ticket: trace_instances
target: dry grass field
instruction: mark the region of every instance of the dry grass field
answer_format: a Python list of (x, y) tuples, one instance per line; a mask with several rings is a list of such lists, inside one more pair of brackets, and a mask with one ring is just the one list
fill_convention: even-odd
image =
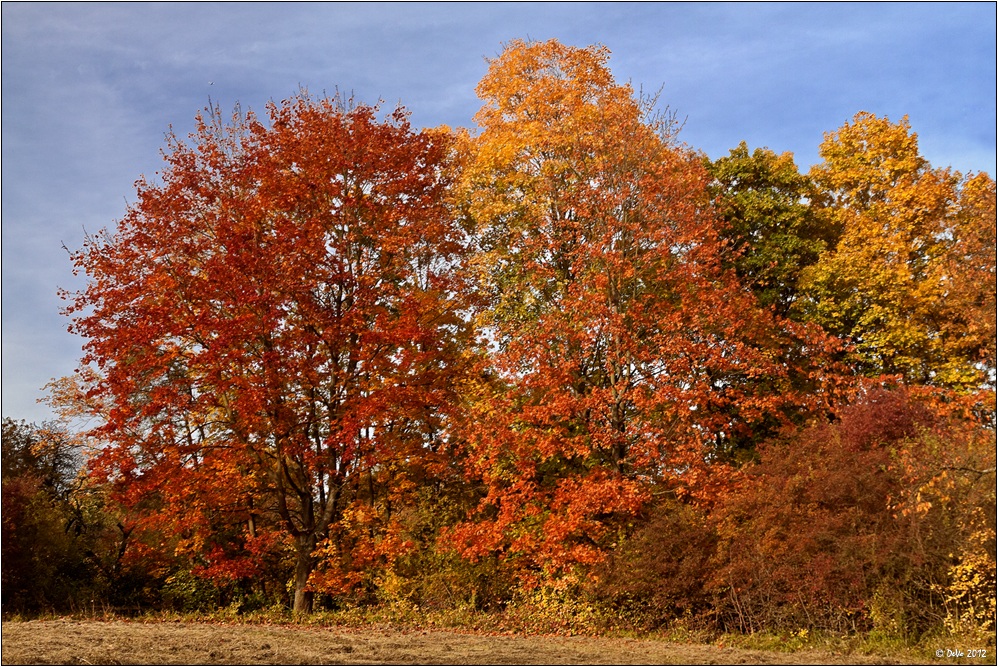
[(901, 664), (905, 659), (814, 651), (790, 653), (763, 651), (711, 645), (676, 644), (659, 640), (606, 638), (493, 636), (438, 630), (404, 630), (374, 627), (359, 628), (234, 625), (180, 622), (93, 621), (59, 619), (2, 623), (2, 663), (7, 664), (65, 664), (69, 665), (166, 664), (526, 664)]

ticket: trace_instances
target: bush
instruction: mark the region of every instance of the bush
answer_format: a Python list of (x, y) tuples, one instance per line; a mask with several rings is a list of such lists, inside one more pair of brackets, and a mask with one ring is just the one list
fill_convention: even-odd
[[(993, 432), (947, 414), (902, 390), (877, 390), (841, 412), (838, 423), (812, 427), (760, 447), (760, 462), (749, 470), (738, 488), (720, 503), (714, 515), (719, 538), (711, 585), (719, 620), (724, 629), (745, 632), (810, 628), (837, 631), (872, 631), (885, 638), (910, 641), (937, 627), (957, 608), (985, 609), (994, 592), (982, 598), (981, 578), (965, 577), (954, 566), (964, 564), (978, 572), (994, 562), (992, 546), (973, 546), (971, 534), (994, 535), (994, 514), (983, 516), (986, 506), (994, 507)], [(963, 581), (974, 581), (962, 594), (952, 587)], [(954, 473), (973, 470), (976, 481)]]
[(645, 631), (669, 625), (679, 619), (685, 622), (703, 623), (710, 614), (710, 596), (707, 590), (709, 563), (716, 548), (717, 536), (705, 513), (691, 506), (674, 501), (667, 501), (649, 509), (648, 517), (615, 551), (601, 573), (596, 587), (597, 597), (623, 622)]
[(164, 603), (167, 608), (177, 612), (210, 611), (218, 607), (219, 599), (217, 588), (209, 582), (192, 574), (189, 570), (182, 570), (166, 577), (161, 591)]
[(502, 608), (511, 600), (516, 583), (512, 568), (492, 554), (475, 560), (462, 558), (443, 535), (446, 528), (459, 522), (476, 500), (472, 490), (460, 482), (447, 485), (425, 486), (417, 490), (411, 503), (397, 514), (399, 521), (404, 528), (404, 538), (412, 547), (406, 554), (395, 561), (392, 577), (382, 577), (383, 581), (393, 581), (393, 592), (383, 591), (381, 596), (393, 599), (404, 598), (424, 609), (434, 610), (463, 609), (474, 611), (494, 611)]

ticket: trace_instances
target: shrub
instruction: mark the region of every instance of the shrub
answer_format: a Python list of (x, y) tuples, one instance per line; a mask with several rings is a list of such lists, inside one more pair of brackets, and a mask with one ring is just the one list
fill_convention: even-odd
[(650, 508), (646, 519), (631, 536), (623, 540), (601, 572), (596, 588), (597, 596), (624, 622), (648, 630), (667, 625), (678, 619), (698, 621), (710, 612), (710, 597), (706, 589), (709, 573), (708, 566), (716, 547), (717, 537), (706, 515), (694, 507), (670, 500)]
[(805, 429), (761, 446), (759, 464), (750, 468), (738, 488), (720, 503), (713, 515), (719, 537), (711, 584), (719, 621), (726, 630), (786, 630), (807, 627), (839, 631), (871, 630), (886, 638), (913, 640), (950, 617), (982, 619), (977, 610), (993, 608), (993, 587), (987, 595), (985, 572), (993, 572), (994, 501), (994, 432), (946, 412), (904, 390), (876, 390), (842, 411), (838, 422)]

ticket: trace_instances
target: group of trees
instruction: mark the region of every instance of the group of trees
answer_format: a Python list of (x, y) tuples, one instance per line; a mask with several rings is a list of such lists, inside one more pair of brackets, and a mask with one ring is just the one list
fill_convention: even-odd
[[(213, 591), (204, 601), (236, 596), (285, 601), (298, 611), (399, 596), (430, 605), (500, 606), (539, 587), (597, 599), (656, 625), (692, 615), (725, 628), (930, 626), (961, 621), (993, 628), (995, 383), (995, 182), (928, 165), (908, 124), (861, 113), (821, 143), (822, 163), (802, 175), (790, 155), (740, 146), (715, 162), (677, 141), (674, 119), (611, 78), (606, 48), (517, 41), (492, 62), (479, 87), (478, 131), (413, 130), (401, 109), (379, 121), (377, 109), (302, 94), (268, 108), (268, 119), (207, 109), (189, 143), (171, 136), (159, 182), (138, 181), (138, 197), (116, 229), (90, 237), (72, 259), (90, 282), (66, 307), (87, 352), (75, 377), (54, 383), (53, 399), (65, 415), (98, 420), (77, 438), (96, 443), (76, 485), (100, 501), (102, 553), (119, 569), (145, 567), (147, 592)], [(33, 501), (8, 482), (6, 421), (4, 429), (4, 590), (7, 599), (8, 496), (26, 512)]]

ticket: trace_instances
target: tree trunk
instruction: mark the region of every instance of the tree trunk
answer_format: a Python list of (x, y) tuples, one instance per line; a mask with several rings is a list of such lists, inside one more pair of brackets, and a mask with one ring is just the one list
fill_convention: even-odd
[(312, 613), (314, 593), (305, 589), (314, 566), (313, 552), (316, 545), (315, 535), (303, 535), (296, 538), (296, 561), (294, 577), (294, 590), (293, 613), (305, 615)]

